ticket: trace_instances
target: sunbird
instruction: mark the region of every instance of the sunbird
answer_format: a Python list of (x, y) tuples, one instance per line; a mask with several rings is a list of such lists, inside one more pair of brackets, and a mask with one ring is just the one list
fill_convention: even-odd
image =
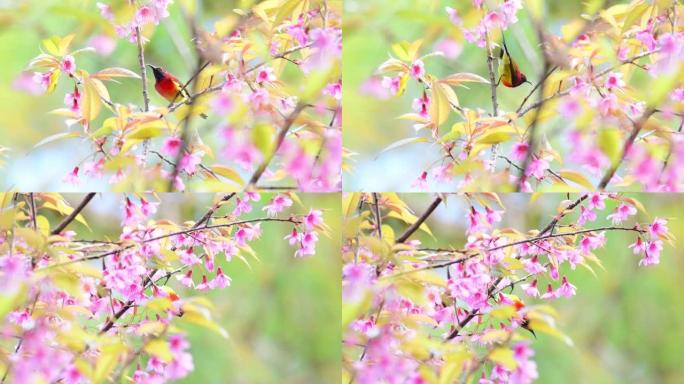
[[(147, 64), (152, 69), (155, 79), (155, 89), (158, 93), (160, 95), (170, 102), (179, 102), (188, 100), (192, 97), (187, 90), (183, 88), (183, 84), (174, 76), (167, 71), (162, 67), (158, 67)], [(203, 113), (199, 115), (206, 120), (207, 116)]]
[(503, 38), (503, 47), (500, 52), (499, 59), (500, 57), (500, 68), (499, 66), (500, 77), (499, 82), (503, 83), (504, 86), (511, 88), (517, 87), (524, 83), (528, 83), (531, 84), (526, 78), (525, 74), (521, 72), (517, 63), (513, 61), (508, 50), (505, 42), (505, 38)]

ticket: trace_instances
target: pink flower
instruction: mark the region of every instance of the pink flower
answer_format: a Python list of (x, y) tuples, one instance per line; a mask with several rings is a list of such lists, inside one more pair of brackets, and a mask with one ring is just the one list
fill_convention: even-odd
[(190, 175), (194, 174), (196, 168), (201, 162), (201, 158), (204, 154), (203, 152), (199, 151), (189, 154), (185, 154), (182, 158), (179, 165), (180, 170), (185, 172)]
[(308, 33), (312, 43), (312, 52), (302, 66), (303, 71), (309, 71), (313, 69), (324, 69), (333, 63), (333, 60), (338, 59), (342, 53), (342, 37), (340, 28), (314, 28)]
[(434, 179), (440, 182), (444, 183), (452, 181), (454, 177), (453, 171), (453, 163), (450, 162), (445, 164), (437, 166), (432, 170), (432, 175)]
[(75, 186), (80, 184), (80, 180), (78, 175), (79, 169), (78, 165), (75, 168), (64, 177), (63, 182), (74, 185)]
[(87, 45), (95, 49), (95, 52), (103, 56), (109, 56), (113, 52), (116, 47), (116, 41), (109, 36), (102, 34), (91, 37), (88, 41)]
[(463, 46), (458, 42), (450, 38), (444, 38), (435, 43), (434, 48), (434, 52), (440, 52), (447, 58), (452, 60), (456, 59), (460, 55), (463, 50)]
[[(42, 74), (37, 74), (39, 73), (34, 74), (28, 71), (23, 71), (15, 78), (12, 84), (12, 89), (23, 91), (29, 94), (34, 95), (38, 95), (44, 92), (47, 87), (47, 84), (44, 88), (41, 84), (42, 80)], [(39, 76), (36, 79), (35, 76), (37, 75)], [(49, 76), (48, 78), (48, 85), (49, 83)]]
[(231, 281), (230, 277), (226, 276), (223, 272), (220, 266), (219, 268), (218, 266), (215, 278), (209, 283), (211, 288), (216, 289), (221, 289), (227, 287), (225, 286), (230, 286)]
[(621, 203), (615, 210), (613, 213), (607, 216), (607, 219), (611, 220), (612, 224), (615, 225), (619, 224), (628, 218), (628, 217), (637, 213), (637, 209), (631, 205), (625, 203)]
[(188, 272), (184, 275), (176, 275), (175, 277), (182, 285), (186, 287), (191, 288), (193, 287), (194, 283), (192, 279), (192, 270), (188, 270)]
[(652, 33), (648, 30), (643, 30), (638, 32), (637, 32), (635, 36), (637, 40), (639, 40), (643, 45), (647, 47), (648, 50), (654, 50), (656, 47), (656, 41)]
[(97, 2), (96, 5), (98, 8), (101, 14), (101, 16), (107, 20), (112, 21), (114, 17), (111, 8), (108, 4), (104, 4), (100, 2)]
[(244, 193), (244, 197), (246, 201), (253, 201), (257, 202), (261, 200), (261, 194), (258, 192), (248, 191)]
[(230, 93), (225, 91), (221, 91), (212, 101), (212, 110), (218, 114), (226, 114), (232, 111), (234, 107), (233, 99)]
[(549, 164), (546, 160), (541, 158), (538, 158), (531, 161), (525, 173), (528, 178), (531, 175), (540, 180), (544, 178), (544, 174), (545, 170), (549, 169)]
[(196, 285), (195, 289), (199, 291), (206, 291), (210, 289), (211, 288), (207, 280), (207, 279), (206, 275), (203, 275), (202, 279), (200, 284)]
[(11, 322), (19, 326), (24, 330), (30, 330), (34, 328), (35, 322), (31, 315), (31, 314), (28, 308), (27, 308), (22, 311), (12, 311), (7, 315), (7, 319)]
[(266, 211), (269, 217), (273, 217), (284, 210), (287, 206), (288, 207), (292, 205), (292, 201), (287, 195), (279, 194), (272, 198), (269, 204), (262, 208), (262, 210)]
[(638, 237), (634, 243), (627, 247), (632, 249), (634, 254), (639, 254), (645, 251), (646, 247), (646, 245), (643, 241), (641, 237)]
[(410, 71), (410, 75), (415, 78), (418, 79), (422, 78), (425, 74), (425, 70), (423, 61), (419, 59), (417, 59), (411, 64)]
[(622, 88), (625, 86), (625, 82), (622, 79), (623, 74), (621, 73), (620, 73), (613, 72), (609, 73), (607, 78), (605, 82), (605, 87), (609, 90), (611, 90), (615, 88)]
[(255, 239), (260, 236), (261, 232), (260, 227), (260, 223), (254, 224), (256, 225), (246, 224), (242, 225), (235, 233), (235, 237), (236, 241), (239, 246), (244, 246), (247, 242)]
[(401, 87), (401, 77), (397, 76), (398, 77), (383, 77), (381, 85), (385, 88), (390, 90), (390, 92), (393, 96), (398, 94)]
[(311, 230), (323, 224), (322, 213), (320, 210), (312, 210), (303, 218), (303, 224), (307, 230)]
[(546, 293), (543, 294), (540, 298), (545, 300), (548, 299), (555, 299), (559, 297), (559, 294), (555, 291), (554, 290), (551, 284), (548, 284)]
[(151, 8), (147, 6), (141, 6), (136, 12), (134, 17), (135, 25), (140, 26), (150, 23), (158, 24), (159, 22), (155, 11)]
[(660, 254), (662, 250), (662, 241), (658, 240), (653, 241), (646, 242), (645, 249), (645, 256), (640, 260), (639, 265), (642, 266), (648, 266), (652, 265), (659, 264), (660, 260)]
[(297, 228), (293, 228), (290, 234), (287, 235), (283, 238), (288, 241), (289, 245), (292, 245), (290, 246), (297, 244), (299, 241), (299, 234), (296, 229)]
[(340, 100), (342, 99), (342, 85), (341, 81), (336, 81), (338, 82), (328, 84), (323, 90), (323, 95), (328, 95), (339, 101)]
[(265, 66), (258, 70), (256, 77), (256, 81), (258, 84), (269, 83), (273, 82), (277, 79), (273, 72), (273, 68), (266, 66)]
[(236, 199), (236, 205), (232, 212), (233, 217), (234, 216), (239, 216), (243, 214), (244, 213), (248, 213), (252, 211), (252, 207), (248, 199), (244, 199), (244, 200), (238, 197)]
[(141, 204), (140, 209), (141, 207), (141, 213), (142, 213), (144, 217), (149, 217), (157, 212), (157, 208), (159, 204), (160, 203), (152, 203), (143, 198), (140, 199)]
[(608, 93), (600, 100), (599, 105), (599, 109), (601, 116), (605, 117), (609, 116), (612, 111), (616, 110), (618, 105), (617, 101), (617, 97), (612, 93)]
[(486, 213), (485, 214), (486, 221), (491, 225), (501, 221), (502, 217), (501, 214), (504, 212), (501, 210), (494, 210), (487, 206), (485, 208)]
[(428, 188), (427, 181), (427, 171), (423, 171), (419, 177), (415, 180), (412, 182), (411, 187), (423, 190), (425, 190)]
[(546, 271), (546, 269), (538, 260), (538, 256), (534, 255), (531, 259), (523, 259), (522, 263), (526, 271), (530, 274), (538, 274)]
[(667, 222), (665, 219), (661, 219), (656, 217), (653, 222), (653, 223), (648, 226), (648, 230), (650, 235), (652, 239), (656, 239), (662, 236), (666, 236), (668, 232)]
[(76, 113), (80, 113), (80, 99), (81, 95), (77, 87), (74, 88), (74, 93), (66, 93), (65, 96), (64, 102), (67, 107), (72, 111)]
[(539, 296), (539, 292), (537, 287), (537, 283), (538, 283), (537, 279), (533, 279), (532, 283), (525, 283), (521, 285), (522, 290), (529, 296), (533, 297), (537, 297)]
[(318, 239), (318, 236), (316, 232), (305, 232), (300, 235), (300, 247), (295, 253), (295, 257), (302, 257), (316, 254), (315, 253), (315, 245)]
[(558, 111), (561, 115), (567, 119), (572, 119), (576, 118), (581, 114), (582, 110), (580, 103), (573, 97), (569, 97), (564, 99), (559, 103), (558, 107)]
[(447, 6), (445, 9), (452, 24), (457, 25), (461, 25), (462, 21), (458, 14), (457, 10), (451, 7)]
[(64, 73), (69, 74), (73, 74), (76, 68), (75, 60), (73, 56), (69, 55), (67, 55), (62, 58), (61, 65), (61, 69)]
[(527, 154), (529, 146), (527, 142), (518, 142), (513, 145), (511, 155), (510, 155), (513, 160), (522, 161), (524, 160)]
[(62, 382), (64, 384), (79, 384), (87, 382), (86, 378), (84, 377), (75, 365), (71, 364), (70, 366), (66, 368)]
[(606, 195), (602, 193), (591, 193), (590, 195), (589, 193), (587, 200), (588, 204), (588, 208), (591, 210), (597, 209), (602, 211), (605, 207), (605, 203)]
[(567, 277), (563, 275), (561, 285), (558, 289), (557, 292), (559, 296), (566, 297), (570, 297), (575, 295), (576, 293), (576, 287), (568, 282)]
[(201, 260), (197, 255), (196, 256), (192, 247), (191, 247), (181, 252), (180, 253), (179, 258), (182, 263), (189, 266), (201, 264)]
[(490, 30), (501, 27), (505, 26), (504, 18), (501, 14), (496, 11), (491, 11), (484, 18), (483, 22), (487, 29)]
[(160, 149), (160, 153), (173, 157), (177, 156), (178, 152), (181, 148), (182, 142), (180, 138), (176, 136), (170, 136), (165, 140)]
[(420, 116), (426, 119), (428, 118), (428, 112), (429, 104), (430, 100), (427, 94), (428, 93), (424, 93), (422, 97), (418, 98), (415, 98), (412, 104), (412, 106), (413, 110), (417, 112)]
[(169, 347), (172, 352), (176, 354), (188, 349), (190, 347), (190, 343), (185, 339), (184, 335), (180, 334), (175, 334), (170, 336), (168, 341), (169, 343)]

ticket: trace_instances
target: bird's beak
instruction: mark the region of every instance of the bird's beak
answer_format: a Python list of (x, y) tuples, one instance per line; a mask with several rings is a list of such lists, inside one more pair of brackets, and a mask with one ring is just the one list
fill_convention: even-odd
[(163, 78), (163, 73), (161, 68), (160, 67), (156, 67), (150, 64), (147, 65), (152, 69), (152, 70), (156, 80), (161, 80), (159, 79)]

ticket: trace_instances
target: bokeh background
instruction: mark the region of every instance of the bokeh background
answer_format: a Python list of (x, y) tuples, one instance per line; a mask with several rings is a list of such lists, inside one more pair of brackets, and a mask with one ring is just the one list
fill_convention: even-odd
[[(0, 147), (10, 147), (4, 166), (0, 166), (0, 187), (4, 189), (12, 188), (24, 191), (111, 191), (107, 176), (102, 181), (81, 176), (81, 185), (75, 186), (61, 181), (73, 167), (91, 155), (91, 145), (78, 139), (62, 140), (32, 149), (40, 140), (56, 133), (82, 129), (78, 126), (67, 127), (62, 116), (47, 114), (52, 110), (64, 107), (64, 94), (73, 91), (73, 82), (61, 75), (55, 92), (44, 96), (31, 80), (32, 70), (22, 76), (31, 59), (41, 53), (41, 41), (52, 36), (64, 36), (72, 33), (76, 34), (70, 50), (91, 46), (101, 47), (104, 51), (96, 53), (82, 53), (76, 56), (76, 66), (92, 73), (107, 67), (123, 67), (138, 73), (137, 45), (118, 37), (109, 23), (102, 18), (96, 5), (97, 0), (0, 0), (0, 92)], [(169, 8), (170, 16), (162, 20), (152, 34), (142, 34), (150, 40), (145, 46), (146, 63), (163, 66), (183, 81), (189, 79), (196, 63), (194, 49), (190, 43), (191, 35), (179, 7), (179, 3), (194, 3), (200, 11), (198, 19), (203, 26), (214, 28), (214, 23), (250, 1), (244, 0), (176, 0)], [(122, 78), (120, 84), (106, 82), (111, 99), (122, 104), (131, 104), (139, 106), (143, 104), (140, 79)], [(217, 128), (221, 122), (217, 117), (193, 123), (202, 134), (203, 141), (216, 152), (220, 149)], [(150, 88), (150, 107), (169, 104)], [(103, 107), (103, 112), (93, 125), (97, 129), (107, 111)], [(103, 2), (111, 5), (123, 4), (126, 0), (111, 0)], [(148, 69), (148, 87), (153, 87), (153, 77)]]
[[(421, 96), (422, 89), (410, 80), (404, 95), (391, 97), (380, 89), (379, 80), (369, 81), (372, 77), (382, 79), (376, 74), (377, 67), (391, 56), (393, 43), (424, 39), (420, 55), (439, 50), (446, 51), (445, 57), (432, 57), (425, 60), (426, 71), (441, 77), (458, 72), (470, 72), (488, 78), (485, 50), (465, 41), (461, 29), (451, 24), (445, 9), (446, 5), (458, 10), (465, 23), (477, 17), (470, 0), (345, 0), (344, 5), (344, 44), (343, 65), (344, 87), (344, 146), (357, 154), (350, 163), (352, 169), (343, 175), (344, 191), (412, 191), (410, 184), (430, 165), (439, 159), (440, 149), (432, 144), (424, 143), (412, 144), (383, 153), (383, 149), (400, 139), (417, 136), (412, 122), (396, 118), (402, 114), (412, 112), (411, 104), (413, 99)], [(524, 8), (517, 13), (519, 22), (511, 26), (505, 33), (507, 45), (512, 55), (532, 83), (536, 84), (543, 67), (543, 61), (529, 16)], [(545, 1), (544, 28), (559, 36), (561, 26), (582, 14), (584, 1)], [(467, 88), (457, 88), (456, 92), (463, 107), (480, 108), (491, 113), (491, 92), (488, 84), (473, 83)], [(500, 86), (497, 91), (500, 112), (514, 111), (532, 88), (528, 84), (514, 89)], [(568, 125), (557, 118), (548, 121), (539, 128), (542, 133), (556, 132), (548, 136), (553, 146), (564, 138), (557, 132)], [(429, 184), (430, 191), (456, 190), (456, 181), (451, 185), (445, 183)], [(443, 135), (455, 120), (450, 120), (441, 127)], [(628, 1), (605, 1), (607, 6)], [(508, 146), (503, 146), (499, 153), (505, 154), (509, 152)], [(423, 130), (418, 135), (429, 137), (430, 132)], [(499, 166), (504, 167), (503, 160), (499, 160)]]
[[(277, 383), (300, 384), (337, 382), (340, 374), (341, 312), (340, 263), (339, 259), (340, 239), (334, 235), (340, 232), (340, 203), (335, 194), (298, 194), (304, 205), (291, 207), (290, 212), (308, 212), (309, 208), (322, 209), (325, 222), (330, 226), (331, 237), (320, 236), (316, 256), (305, 258), (294, 258), (294, 250), (283, 238), (291, 231), (291, 226), (280, 223), (262, 223), (262, 237), (250, 244), (261, 261), (248, 257), (249, 267), (236, 258), (229, 263), (217, 257), (217, 262), (232, 279), (231, 286), (224, 289), (205, 292), (188, 291), (173, 278), (170, 284), (180, 295), (205, 295), (217, 306), (212, 318), (230, 334), (228, 341), (203, 327), (181, 326), (187, 331), (195, 366), (195, 371), (178, 383), (236, 383)], [(72, 227), (85, 239), (119, 238), (123, 194), (106, 193), (96, 196), (83, 213), (93, 232), (75, 222)], [(211, 205), (213, 194), (160, 194), (161, 204), (155, 218), (163, 218), (180, 222), (200, 218)], [(271, 197), (263, 193), (261, 201), (254, 203), (252, 212), (243, 217), (248, 218), (264, 217), (263, 207)], [(75, 205), (82, 199), (82, 194), (66, 194), (67, 199)]]
[[(660, 264), (648, 268), (638, 266), (639, 257), (626, 247), (634, 241), (634, 235), (626, 232), (607, 232), (607, 246), (595, 252), (606, 269), (595, 268), (596, 278), (587, 269), (579, 267), (573, 272), (566, 264), (561, 270), (577, 288), (577, 295), (571, 298), (556, 300), (550, 303), (561, 314), (556, 326), (573, 340), (573, 347), (551, 336), (538, 334), (532, 345), (539, 371), (538, 383), (580, 383), (603, 384), (634, 383), (684, 383), (684, 367), (681, 362), (684, 339), (684, 258), (680, 242), (684, 237), (684, 196), (673, 194), (625, 194), (640, 201), (645, 205), (648, 215), (639, 212), (637, 221), (650, 222), (655, 216), (669, 219), (668, 228), (678, 240), (673, 246), (665, 245)], [(547, 224), (566, 195), (546, 193), (531, 203), (529, 194), (499, 194), (507, 210), (500, 227), (513, 227), (519, 230), (538, 229)], [(427, 222), (435, 237), (431, 237), (420, 230), (411, 238), (420, 239), (425, 247), (458, 247), (464, 243), (465, 206), (463, 200), (452, 197), (435, 211)], [(434, 199), (432, 194), (400, 194), (419, 216)], [(604, 218), (616, 205), (611, 201), (595, 223), (587, 224), (587, 227), (610, 225)], [(406, 226), (395, 220), (387, 220), (387, 224), (393, 225), (396, 233), (400, 233)], [(565, 220), (574, 220), (578, 216), (574, 213)], [(514, 293), (524, 295), (517, 287)], [(528, 299), (527, 304), (540, 302)]]

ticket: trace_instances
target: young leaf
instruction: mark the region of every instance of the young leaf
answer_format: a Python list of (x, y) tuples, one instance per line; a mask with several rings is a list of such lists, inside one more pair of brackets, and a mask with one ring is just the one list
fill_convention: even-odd
[(140, 79), (141, 77), (136, 73), (125, 68), (115, 67), (111, 68), (107, 68), (97, 72), (97, 73), (91, 75), (91, 78), (94, 78), (102, 80), (112, 80), (113, 78), (126, 77), (135, 78)]

